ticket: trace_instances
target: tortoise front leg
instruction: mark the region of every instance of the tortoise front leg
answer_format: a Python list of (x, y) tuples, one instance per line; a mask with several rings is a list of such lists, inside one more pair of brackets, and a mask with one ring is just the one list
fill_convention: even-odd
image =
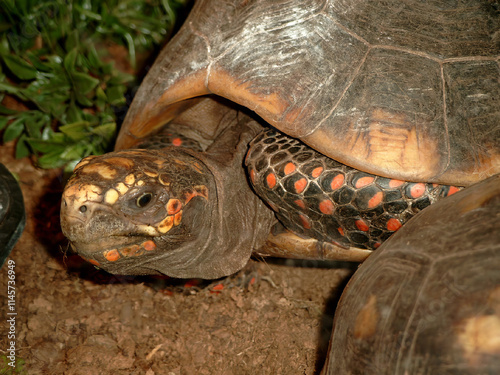
[(346, 248), (330, 243), (311, 238), (304, 238), (284, 228), (278, 222), (273, 229), (262, 247), (253, 253), (261, 256), (269, 256), (285, 258), (324, 260), (335, 260), (344, 261), (363, 262), (372, 252), (371, 250), (355, 248), (354, 247)]

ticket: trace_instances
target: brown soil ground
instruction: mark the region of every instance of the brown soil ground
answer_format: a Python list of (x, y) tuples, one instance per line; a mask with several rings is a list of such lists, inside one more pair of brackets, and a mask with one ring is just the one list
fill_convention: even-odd
[[(36, 374), (169, 374), (319, 374), (327, 350), (334, 310), (339, 294), (354, 266), (346, 263), (306, 263), (294, 266), (268, 260), (252, 260), (244, 272), (223, 281), (223, 290), (213, 290), (218, 281), (204, 287), (180, 287), (185, 281), (140, 277), (116, 277), (95, 269), (70, 253), (59, 227), (59, 204), (62, 188), (62, 174), (59, 170), (45, 171), (34, 168), (29, 159), (13, 160), (13, 144), (0, 146), (0, 161), (19, 177), (27, 212), (26, 229), (9, 257), (16, 263), (16, 336), (17, 358), (24, 360), (23, 373)], [(3, 321), (0, 342), (1, 355), (5, 358), (8, 346), (7, 331), (7, 271), (5, 267), (0, 272), (0, 309)], [(246, 286), (244, 280), (248, 275), (256, 277), (256, 283)]]

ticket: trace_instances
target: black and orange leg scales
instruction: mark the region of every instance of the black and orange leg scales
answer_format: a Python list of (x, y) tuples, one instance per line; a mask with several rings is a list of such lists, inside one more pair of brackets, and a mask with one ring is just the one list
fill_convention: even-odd
[[(352, 248), (372, 250), (379, 246), (415, 214), (434, 202), (459, 190), (457, 187), (425, 183), (415, 183), (386, 178), (362, 172), (339, 163), (313, 150), (296, 139), (290, 138), (272, 129), (268, 129), (261, 133), (251, 142), (246, 161), (251, 182), (256, 192), (275, 212), (278, 219), (286, 228), (300, 236), (317, 240), (303, 246), (316, 253), (328, 252), (328, 244), (333, 244), (335, 248)], [(316, 254), (327, 259), (331, 257), (326, 254)], [(363, 251), (358, 257), (366, 256)]]

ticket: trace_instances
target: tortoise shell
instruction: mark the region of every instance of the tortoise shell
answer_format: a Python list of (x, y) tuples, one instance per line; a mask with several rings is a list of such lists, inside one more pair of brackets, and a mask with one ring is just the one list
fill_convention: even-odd
[(413, 218), (366, 260), (349, 281), (337, 308), (329, 358), (323, 374), (497, 374), (500, 368), (500, 225), (498, 218), (500, 210), (500, 174), (432, 205)]
[(221, 96), (255, 111), (268, 123), (291, 136), (299, 138), (313, 148), (331, 158), (355, 168), (378, 175), (412, 181), (424, 181), (465, 186), (500, 172), (500, 113), (498, 109), (500, 94), (499, 66), (500, 44), (498, 3), (480, 0), (463, 2), (379, 1), (264, 1), (234, 0), (230, 1), (199, 1), (178, 33), (162, 52), (143, 83), (128, 114), (117, 141), (116, 149), (129, 148), (158, 129), (191, 104), (187, 99), (208, 94)]

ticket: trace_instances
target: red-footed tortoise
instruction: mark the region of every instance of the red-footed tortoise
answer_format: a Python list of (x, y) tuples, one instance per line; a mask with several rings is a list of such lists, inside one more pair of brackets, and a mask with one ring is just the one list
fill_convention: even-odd
[[(160, 55), (137, 94), (119, 134), (115, 153), (83, 159), (64, 190), (61, 213), (62, 229), (76, 251), (92, 263), (114, 274), (165, 274), (176, 277), (217, 278), (240, 270), (254, 250), (262, 254), (308, 258), (362, 260), (422, 208), (459, 190), (500, 172), (499, 54), (500, 43), (498, 6), (488, 1), (467, 2), (329, 1), (288, 1), (198, 1), (185, 24)], [(458, 239), (450, 238), (447, 247), (467, 246), (477, 238), (463, 233)], [(404, 307), (397, 319), (421, 320), (420, 312)], [(491, 196), (489, 189), (478, 187), (472, 194), (480, 199)], [(394, 256), (403, 265), (413, 250), (409, 246), (407, 255)], [(498, 261), (498, 252), (479, 256)], [(410, 291), (398, 294), (396, 298), (414, 298)], [(498, 242), (498, 231), (483, 235)], [(365, 284), (365, 294), (381, 286)], [(276, 224), (275, 215), (293, 233)], [(389, 292), (399, 285), (383, 284)], [(494, 281), (482, 280), (493, 291)], [(398, 364), (408, 359), (402, 351)], [(274, 127), (263, 131), (261, 123)], [(438, 221), (439, 212), (430, 215)]]

